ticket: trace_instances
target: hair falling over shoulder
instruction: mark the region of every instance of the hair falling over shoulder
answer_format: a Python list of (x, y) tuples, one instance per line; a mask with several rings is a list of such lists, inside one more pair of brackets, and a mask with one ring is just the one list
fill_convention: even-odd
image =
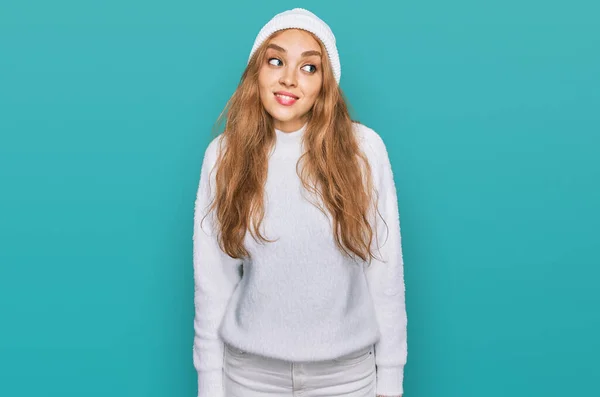
[[(366, 156), (361, 150), (344, 95), (334, 77), (327, 59), (323, 59), (323, 84), (320, 94), (308, 115), (308, 125), (303, 135), (304, 153), (297, 162), (296, 171), (305, 189), (319, 198), (312, 204), (331, 217), (336, 246), (350, 257), (356, 256), (367, 262), (373, 257), (372, 240), (377, 237), (369, 220), (377, 208), (377, 193), (374, 189), (370, 165)], [(215, 131), (226, 120), (223, 136), (215, 169), (216, 188), (207, 214), (214, 210), (219, 229), (217, 235), (220, 248), (231, 257), (238, 258), (251, 256), (244, 245), (245, 233), (250, 231), (251, 236), (264, 242), (274, 242), (261, 235), (260, 228), (265, 213), (263, 192), (268, 172), (268, 156), (276, 140), (273, 120), (264, 108), (260, 99), (258, 80), (259, 69), (266, 55), (266, 44), (270, 40), (265, 40), (262, 46), (256, 51), (242, 75), (238, 86), (221, 113), (215, 125)], [(324, 45), (315, 37), (322, 50), (323, 57), (327, 57)]]

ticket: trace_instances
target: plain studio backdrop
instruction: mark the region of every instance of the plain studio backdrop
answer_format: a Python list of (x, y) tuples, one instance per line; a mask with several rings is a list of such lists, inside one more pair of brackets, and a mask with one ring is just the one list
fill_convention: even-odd
[(211, 127), (237, 85), (258, 30), (276, 13), (296, 7), (308, 8), (329, 23), (337, 37), (342, 66), (341, 84), (357, 119), (381, 134), (388, 148), (398, 192), (404, 250), (408, 321), (408, 364), (405, 371), (405, 397), (589, 396), (597, 392), (600, 348), (600, 258), (600, 4), (595, 0), (397, 1), (94, 1), (7, 1), (0, 4), (0, 397), (69, 396), (153, 397), (195, 396), (196, 376), (192, 363), (193, 323), (192, 234), (193, 207), (203, 153), (210, 140)]

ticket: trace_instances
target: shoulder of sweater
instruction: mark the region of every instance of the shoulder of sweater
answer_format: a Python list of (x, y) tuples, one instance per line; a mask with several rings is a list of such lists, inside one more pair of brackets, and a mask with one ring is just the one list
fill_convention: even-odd
[[(368, 157), (370, 157), (374, 160), (381, 159), (381, 156), (388, 155), (386, 146), (380, 135), (373, 129), (361, 123), (355, 121), (353, 124), (359, 141), (365, 150)], [(224, 134), (222, 133), (213, 138), (206, 148), (204, 155), (204, 161), (211, 166), (215, 165), (220, 149), (221, 151)]]
[(372, 157), (373, 160), (380, 160), (384, 156), (388, 157), (387, 149), (385, 144), (382, 138), (376, 131), (369, 127), (365, 125), (358, 122), (353, 122), (357, 135), (359, 140), (366, 152), (367, 156)]
[(204, 155), (204, 162), (212, 167), (216, 162), (221, 145), (222, 140), (224, 136), (222, 132), (220, 134), (213, 138), (209, 143), (205, 150)]

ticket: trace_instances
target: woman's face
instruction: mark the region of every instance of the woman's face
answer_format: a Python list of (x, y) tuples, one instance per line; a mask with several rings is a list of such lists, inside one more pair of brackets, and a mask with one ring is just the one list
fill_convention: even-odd
[(285, 132), (295, 131), (302, 127), (306, 121), (306, 116), (319, 94), (322, 86), (321, 49), (318, 42), (308, 32), (298, 29), (288, 29), (281, 32), (268, 43), (265, 63), (260, 66), (258, 81), (261, 101), (266, 110), (273, 118), (275, 128)]

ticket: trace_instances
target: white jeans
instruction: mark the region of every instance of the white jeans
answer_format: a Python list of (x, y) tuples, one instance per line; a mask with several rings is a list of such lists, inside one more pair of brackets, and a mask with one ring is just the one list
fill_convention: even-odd
[(224, 378), (225, 397), (376, 397), (376, 379), (374, 345), (332, 360), (313, 362), (293, 362), (269, 358), (249, 353), (225, 344), (224, 369)]

